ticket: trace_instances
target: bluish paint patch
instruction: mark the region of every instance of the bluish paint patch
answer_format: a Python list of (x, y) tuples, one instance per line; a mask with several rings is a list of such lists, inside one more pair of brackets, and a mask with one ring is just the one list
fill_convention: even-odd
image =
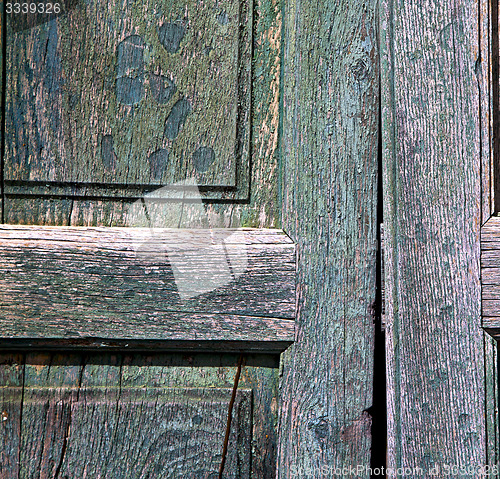
[(216, 17), (217, 20), (219, 24), (223, 25), (227, 25), (229, 22), (229, 18), (226, 11), (222, 9)]
[(192, 109), (190, 102), (186, 99), (179, 99), (174, 105), (169, 115), (166, 120), (165, 126), (164, 135), (167, 139), (175, 139), (178, 135), (184, 124), (188, 115)]
[(166, 169), (168, 162), (169, 155), (169, 151), (165, 149), (158, 149), (149, 156), (147, 160), (149, 164), (151, 175), (153, 179), (160, 179), (162, 175)]
[(211, 166), (215, 159), (215, 153), (213, 149), (209, 147), (200, 147), (193, 153), (192, 160), (193, 158), (193, 163), (197, 171), (201, 173), (205, 172)]
[(141, 73), (144, 67), (144, 48), (145, 46), (144, 41), (141, 36), (135, 35), (131, 35), (123, 40), (118, 46), (117, 77), (128, 76), (133, 76), (134, 73), (138, 74)]
[[(49, 22), (48, 36), (46, 46), (44, 72), (44, 86), (46, 90), (47, 98), (47, 102), (50, 112), (50, 120), (51, 128), (53, 132), (59, 131), (62, 125), (60, 110), (57, 106), (61, 103), (61, 85), (63, 81), (62, 72), (61, 59), (58, 50), (58, 25), (56, 21)], [(49, 107), (54, 105), (54, 109)]]
[(201, 424), (203, 420), (202, 416), (198, 415), (195, 415), (192, 420), (194, 425), (199, 425)]
[(157, 103), (162, 104), (166, 104), (172, 97), (176, 91), (176, 87), (174, 82), (163, 76), (150, 73), (149, 77), (149, 81), (151, 90), (153, 97)]
[(117, 78), (116, 83), (116, 92), (117, 100), (122, 103), (128, 105), (132, 105), (136, 104), (141, 101), (144, 96), (144, 85), (142, 79), (132, 78), (122, 77), (124, 78)]
[(116, 91), (117, 100), (122, 103), (128, 105), (133, 105), (141, 101), (144, 96), (144, 40), (139, 35), (133, 35), (124, 39), (118, 46), (117, 56)]
[(159, 27), (158, 32), (159, 41), (168, 53), (175, 53), (179, 50), (181, 42), (185, 34), (185, 27), (178, 23), (165, 23)]

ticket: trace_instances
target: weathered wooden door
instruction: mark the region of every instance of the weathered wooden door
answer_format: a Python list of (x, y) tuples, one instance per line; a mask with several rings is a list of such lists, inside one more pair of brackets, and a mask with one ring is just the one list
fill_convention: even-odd
[[(276, 466), (279, 355), (294, 339), (295, 255), (293, 242), (280, 229), (278, 146), (282, 3), (241, 0), (196, 2), (175, 0), (110, 2), (77, 0), (55, 3), (4, 4), (2, 163), (1, 296), (0, 419), (0, 478), (116, 478), (219, 477), (220, 463), (225, 459), (224, 478), (274, 477)], [(227, 438), (228, 417), (233, 418)]]
[[(372, 443), (374, 323), (380, 308), (376, 301), (377, 263), (379, 136), (379, 81), (376, 2), (244, 0), (102, 2), (98, 0), (70, 0), (58, 6), (4, 3), (2, 109), (2, 267), (0, 477), (105, 477), (109, 478), (218, 477), (228, 416), (232, 418), (224, 477), (322, 477), (331, 477), (345, 466), (364, 466), (360, 476), (368, 478)], [(239, 376), (234, 405), (231, 398)]]

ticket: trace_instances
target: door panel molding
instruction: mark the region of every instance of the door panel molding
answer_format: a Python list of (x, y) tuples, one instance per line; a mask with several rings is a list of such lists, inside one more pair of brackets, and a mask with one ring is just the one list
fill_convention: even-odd
[[(46, 23), (36, 24), (36, 14), (16, 15), (7, 13), (6, 77), (4, 177), (5, 194), (12, 198), (26, 195), (119, 198), (141, 197), (155, 187), (173, 184), (187, 177), (194, 177), (203, 190), (202, 197), (213, 199), (248, 199), (250, 184), (250, 113), (252, 72), (253, 0), (229, 0), (222, 6), (216, 1), (200, 2), (175, 2), (163, 1), (146, 3), (140, 10), (128, 3), (118, 6), (104, 2), (81, 3)], [(29, 28), (21, 28), (18, 17), (26, 17)]]

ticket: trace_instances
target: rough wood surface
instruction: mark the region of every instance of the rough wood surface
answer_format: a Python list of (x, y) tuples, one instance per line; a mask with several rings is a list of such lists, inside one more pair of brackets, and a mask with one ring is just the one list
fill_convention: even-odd
[(226, 1), (223, 5), (211, 0), (206, 2), (163, 0), (138, 4), (79, 3), (65, 14), (32, 28), (16, 31), (7, 23), (7, 137), (5, 163), (5, 176), (8, 192), (12, 181), (17, 183), (11, 193), (32, 193), (33, 185), (43, 189), (42, 194), (54, 194), (65, 184), (65, 194), (90, 195), (86, 190), (95, 183), (106, 197), (105, 184), (112, 191), (114, 185), (166, 185), (191, 176), (203, 186), (236, 186), (236, 176), (248, 186), (252, 24), (252, 5), (245, 0)]
[(481, 274), (482, 296), (482, 318), (483, 327), (495, 338), (500, 338), (500, 218), (496, 216), (492, 216), (481, 229)]
[[(98, 477), (97, 471), (112, 479), (124, 478), (151, 477), (189, 477), (209, 464), (212, 469), (222, 450), (227, 408), (238, 357), (225, 355), (144, 355), (48, 354), (28, 354), (25, 358), (3, 355), (0, 368), (6, 386), (0, 390), (12, 393), (19, 400), (0, 404), (2, 411), (9, 407), (18, 414), (8, 414), (1, 431), (4, 442), (3, 458), (11, 461), (12, 471), (22, 470), (20, 477), (34, 477), (41, 466), (47, 477), (53, 477), (55, 468), (72, 478), (86, 462), (93, 472), (84, 471), (80, 477)], [(239, 406), (234, 412), (229, 454), (232, 458), (226, 477), (248, 477), (248, 466), (252, 467), (254, 477), (269, 478), (274, 474), (273, 448), (277, 403), (277, 363), (275, 358), (262, 356), (248, 356), (240, 379)], [(166, 458), (176, 459), (176, 466), (163, 473)], [(11, 479), (19, 475), (3, 470), (2, 479)], [(123, 471), (120, 461), (130, 461), (130, 473)], [(250, 440), (256, 453), (249, 464)], [(253, 398), (253, 420), (249, 420), (251, 394)], [(174, 420), (164, 425), (161, 417)], [(191, 445), (195, 439), (198, 452)], [(24, 398), (22, 392), (23, 382), (26, 388)], [(22, 428), (18, 419), (22, 412)], [(21, 434), (22, 448), (19, 443), (19, 430)], [(175, 400), (179, 407), (171, 408)]]
[(63, 339), (96, 338), (117, 340), (236, 341), (257, 342), (261, 341), (286, 342), (293, 340), (293, 326), (295, 299), (295, 259), (294, 246), (289, 238), (278, 230), (157, 230), (152, 238), (148, 229), (3, 226), (0, 230), (2, 303), (1, 339)]
[(486, 399), (485, 403), (486, 411), (487, 459), (486, 464), (499, 467), (500, 458), (499, 415), (499, 374), (498, 367), (499, 363), (498, 352), (498, 344), (496, 339), (491, 337), (487, 332), (484, 332), (485, 358), (485, 377)]
[[(376, 281), (377, 195), (377, 167), (379, 78), (376, 30), (376, 1), (362, 2), (296, 0), (285, 4), (283, 128), (283, 228), (298, 245), (298, 302), (295, 343), (285, 354), (281, 392), (283, 399), (280, 421), (280, 438), (278, 454), (278, 477), (319, 477), (327, 467), (326, 477), (334, 477), (334, 467), (370, 464), (371, 418), (367, 410), (372, 404), (374, 321), (374, 308)], [(359, 477), (370, 477), (366, 469)], [(308, 476), (307, 467), (315, 471)]]
[[(200, 191), (203, 197), (217, 198), (217, 201), (203, 203), (211, 228), (243, 227), (266, 228), (280, 227), (280, 204), (277, 198), (279, 186), (278, 140), (281, 50), (282, 46), (282, 2), (278, 0), (254, 0), (252, 79), (251, 88), (252, 101), (251, 142), (251, 193), (248, 180), (244, 188), (244, 169), (238, 172), (236, 191), (218, 190)], [(96, 386), (118, 387), (122, 384), (137, 387), (231, 387), (238, 356), (232, 356), (231, 361), (219, 359), (213, 351), (201, 361), (195, 351), (177, 356), (175, 360), (160, 352), (165, 343), (148, 344), (152, 349), (148, 355), (140, 354), (129, 356), (118, 353), (109, 353), (72, 355), (64, 353), (29, 354), (25, 357), (10, 357), (12, 368), (21, 371), (19, 387), (24, 379), (28, 386), (38, 385), (42, 387), (77, 387), (81, 376), (83, 386)], [(99, 226), (127, 226), (127, 203), (119, 199), (112, 201), (101, 198), (75, 198), (65, 192), (64, 197), (41, 198), (29, 195), (29, 191), (24, 187), (24, 196), (8, 195), (4, 212), (6, 223), (50, 225)], [(240, 384), (242, 388), (251, 388), (253, 396), (252, 477), (265, 479), (276, 477), (277, 412), (279, 407), (277, 358), (273, 356), (269, 361), (250, 364), (247, 356), (247, 366), (243, 368)], [(15, 453), (11, 463), (12, 477), (17, 477), (19, 436), (19, 428), (12, 422), (11, 436), (2, 438)], [(93, 349), (105, 347), (121, 350), (130, 342), (111, 341), (88, 341), (85, 346)], [(203, 227), (191, 213), (189, 205), (184, 205), (182, 220), (186, 227)], [(250, 347), (242, 341), (230, 343), (224, 340), (224, 344), (215, 345), (215, 349), (226, 350), (227, 346), (236, 351)], [(214, 341), (191, 343), (190, 349), (214, 349)], [(266, 351), (281, 351), (284, 343), (273, 346), (271, 342), (266, 342)], [(104, 194), (96, 188), (81, 188), (79, 192)], [(186, 343), (169, 342), (177, 350), (184, 350)], [(22, 402), (19, 395), (16, 412), (20, 414)], [(24, 349), (32, 350), (36, 345), (25, 343)], [(120, 191), (107, 191), (106, 194), (121, 195)], [(246, 201), (227, 201), (235, 197)], [(105, 152), (112, 151), (107, 142)], [(52, 184), (49, 191), (57, 190)], [(218, 204), (218, 198), (226, 200)]]
[(5, 95), (3, 77), (4, 79), (5, 57), (5, 52), (4, 45), (6, 41), (6, 35), (4, 17), (4, 4), (3, 0), (0, 0), (0, 73), (2, 80), (2, 84), (0, 87), (0, 133), (0, 222), (5, 223), (4, 216), (4, 160), (3, 160), (5, 153), (5, 135), (4, 128), (5, 118), (4, 114), (5, 110)]
[[(156, 477), (172, 478), (193, 477), (209, 477), (218, 471), (221, 457), (225, 421), (232, 389), (206, 388), (202, 389), (184, 388), (58, 388), (24, 387), (20, 472), (21, 477), (32, 477), (36, 474), (46, 477), (79, 477), (83, 478)], [(240, 389), (237, 393), (234, 409), (234, 421), (231, 433), (227, 461), (227, 478), (245, 479), (250, 477), (251, 430), (251, 391)]]
[(22, 397), (23, 375), (24, 369), (23, 365), (24, 359), (22, 354), (4, 354), (0, 354), (0, 478), (3, 479), (19, 478), (19, 465), (20, 437), (19, 432), (21, 428), (22, 408)]
[(498, 121), (498, 107), (494, 105), (498, 103), (498, 87), (494, 86), (495, 79), (498, 75), (498, 30), (495, 34), (492, 28), (492, 10), (498, 9), (497, 2), (491, 2), (487, 0), (479, 0), (479, 36), (480, 60), (477, 65), (476, 72), (478, 77), (480, 97), (481, 152), (481, 177), (482, 207), (481, 224), (485, 223), (497, 208), (495, 204), (495, 194), (496, 182), (495, 177), (498, 173), (498, 166), (494, 161), (498, 153), (495, 149), (495, 141), (494, 126)]
[[(251, 91), (252, 118), (251, 123), (251, 193), (248, 180), (244, 189), (234, 192), (225, 190), (201, 191), (201, 196), (225, 199), (223, 203), (204, 203), (211, 227), (280, 227), (279, 213), (280, 204), (277, 198), (280, 183), (278, 160), (280, 73), (282, 41), (282, 0), (256, 0), (254, 4), (253, 61)], [(64, 198), (58, 197), (52, 198), (8, 195), (5, 202), (4, 215), (6, 223), (47, 225), (102, 226), (126, 226), (128, 203), (118, 198), (114, 201), (106, 200), (101, 197), (84, 199), (65, 194)], [(240, 171), (238, 177), (238, 188), (246, 183)], [(248, 198), (245, 202), (227, 202), (235, 197)], [(189, 218), (189, 207), (185, 206), (182, 219)], [(201, 227), (195, 222), (187, 227)]]
[(473, 477), (479, 477), (478, 468), (485, 464), (487, 453), (485, 413), (485, 356), (480, 306), (481, 145), (477, 67), (479, 63), (478, 3), (474, 1), (425, 3), (417, 1), (388, 0), (381, 3), (382, 87), (384, 186), (384, 233), (393, 255), (386, 259), (386, 317), (388, 412), (388, 467), (420, 467), (423, 477), (428, 477), (432, 468), (441, 468), (438, 477), (445, 477), (444, 466), (471, 467)]

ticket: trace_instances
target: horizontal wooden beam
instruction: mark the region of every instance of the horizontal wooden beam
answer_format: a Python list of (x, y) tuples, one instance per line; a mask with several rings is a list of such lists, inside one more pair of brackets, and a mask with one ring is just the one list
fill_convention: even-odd
[(500, 339), (500, 217), (492, 216), (481, 229), (481, 273), (482, 295), (482, 325), (495, 339)]
[(241, 229), (188, 230), (174, 229), (53, 227), (1, 225), (0, 230), (0, 347), (18, 348), (28, 345), (42, 347), (88, 347), (180, 349), (278, 351), (284, 350), (293, 340), (295, 309), (295, 245), (281, 230)]

